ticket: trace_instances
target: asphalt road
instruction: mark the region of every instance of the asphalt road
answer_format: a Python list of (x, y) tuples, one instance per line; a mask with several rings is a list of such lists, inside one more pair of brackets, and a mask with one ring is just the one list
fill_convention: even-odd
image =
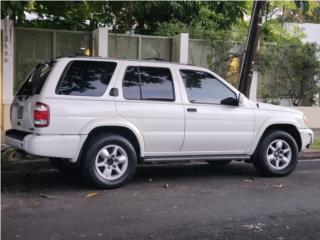
[(286, 178), (264, 178), (259, 176), (250, 164), (242, 163), (233, 163), (229, 166), (221, 168), (214, 168), (204, 164), (146, 166), (140, 167), (134, 179), (123, 188), (109, 191), (96, 190), (89, 188), (79, 177), (67, 176), (45, 166), (36, 167), (25, 165), (2, 171), (2, 240), (17, 239), (36, 240), (67, 239), (73, 240), (80, 239), (171, 239), (175, 240), (218, 239), (320, 239), (320, 161), (300, 161), (296, 171)]

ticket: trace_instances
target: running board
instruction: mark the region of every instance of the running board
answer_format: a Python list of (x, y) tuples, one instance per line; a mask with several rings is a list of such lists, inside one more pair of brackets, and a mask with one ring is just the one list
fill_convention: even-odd
[(186, 155), (188, 156), (151, 156), (142, 158), (141, 160), (145, 162), (157, 162), (176, 161), (197, 161), (197, 160), (201, 161), (206, 160), (204, 161), (217, 160), (239, 160), (250, 159), (250, 156), (248, 155), (196, 155), (192, 156)]

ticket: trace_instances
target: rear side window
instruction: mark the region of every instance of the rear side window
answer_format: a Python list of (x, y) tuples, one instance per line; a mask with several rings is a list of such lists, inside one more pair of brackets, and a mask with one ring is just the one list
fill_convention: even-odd
[(54, 66), (54, 63), (49, 63), (47, 64), (42, 64), (37, 66), (29, 75), (17, 94), (18, 96), (25, 95), (30, 96), (40, 94), (41, 91), (44, 84), (47, 79), (47, 78)]
[(61, 95), (84, 96), (96, 96), (94, 97), (102, 96), (105, 92), (112, 77), (116, 67), (116, 63), (112, 62), (86, 61), (72, 61), (68, 66), (64, 72), (60, 80), (57, 88), (56, 93)]
[(126, 99), (143, 100), (169, 101), (174, 101), (174, 90), (172, 76), (170, 71), (168, 68), (146, 67), (135, 67), (131, 66), (126, 69), (126, 71), (123, 82), (123, 94)]

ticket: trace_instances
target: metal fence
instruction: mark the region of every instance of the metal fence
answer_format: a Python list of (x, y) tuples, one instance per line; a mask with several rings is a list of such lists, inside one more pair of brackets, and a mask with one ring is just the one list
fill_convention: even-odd
[(279, 45), (270, 43), (268, 44), (262, 44), (259, 49), (257, 63), (257, 69), (259, 73), (258, 78), (258, 87), (257, 96), (265, 101), (276, 104), (297, 106), (298, 105), (309, 106), (312, 104), (319, 105), (320, 81), (320, 62), (319, 49), (316, 44), (298, 44), (294, 45), (284, 44)]
[(240, 68), (244, 51), (245, 42), (235, 42), (227, 44), (221, 44), (221, 42), (212, 42), (202, 39), (189, 39), (189, 56), (188, 63), (194, 65), (203, 67), (208, 68), (217, 73), (224, 78), (229, 82), (235, 86), (237, 86), (237, 82), (240, 70)]
[[(295, 45), (284, 44), (280, 45), (273, 43), (263, 43), (259, 48), (257, 61), (255, 63), (254, 70), (257, 71), (257, 97), (261, 100), (275, 104), (288, 105), (300, 105), (307, 106), (320, 104), (320, 73), (319, 64), (317, 68), (316, 57), (320, 62), (320, 49), (311, 44)], [(224, 45), (217, 42), (211, 42), (201, 39), (189, 39), (189, 63), (211, 69), (235, 86), (238, 86), (238, 80), (243, 56), (245, 49), (245, 42), (236, 42)]]
[(51, 59), (64, 54), (76, 52), (80, 53), (84, 49), (92, 50), (92, 36), (91, 32), (70, 31), (60, 30), (33, 29), (27, 28), (15, 28), (14, 33), (14, 54), (15, 68), (14, 70), (15, 74), (14, 91), (16, 92), (19, 87), (26, 76), (35, 65), (37, 63), (42, 60)]
[(212, 47), (210, 43), (209, 42), (202, 39), (190, 39), (189, 42), (189, 50), (188, 63), (190, 64), (208, 68), (209, 67), (207, 59), (208, 59), (208, 56), (210, 56), (212, 51)]
[[(16, 92), (25, 77), (35, 65), (40, 61), (57, 57), (58, 56), (70, 53), (82, 53), (85, 48), (91, 55), (92, 51), (92, 32), (56, 30), (41, 29), (23, 28), (15, 28), (15, 40), (14, 44), (15, 54), (15, 74), (14, 91)], [(108, 47), (109, 57), (114, 58), (140, 59), (157, 58), (163, 59), (167, 61), (172, 61), (172, 57), (173, 39), (169, 37), (148, 36), (138, 35), (117, 34), (109, 33), (108, 38)]]
[(172, 43), (173, 41), (171, 37), (148, 36), (140, 35), (136, 35), (118, 34), (108, 33), (108, 50), (109, 56), (115, 58), (138, 59), (158, 58), (163, 59), (167, 61), (172, 61)]
[[(14, 90), (16, 91), (21, 84), (25, 77), (35, 64), (42, 60), (54, 58), (64, 54), (77, 52), (82, 53), (83, 49), (87, 49), (92, 54), (92, 32), (53, 30), (43, 29), (21, 28), (15, 28), (15, 77)], [(175, 42), (172, 37), (151, 36), (139, 35), (108, 33), (108, 53), (110, 58), (137, 59), (141, 59), (156, 58), (168, 61), (173, 61)], [(190, 39), (188, 52), (189, 56), (188, 63), (194, 65), (210, 68), (218, 73), (236, 86), (238, 68), (234, 66), (234, 62), (238, 67), (240, 58), (235, 58), (230, 55), (230, 58), (219, 63), (213, 67), (208, 65), (208, 58), (214, 58), (214, 44), (201, 39)]]
[[(108, 51), (109, 57), (115, 58), (134, 59), (141, 59), (156, 58), (168, 61), (173, 61), (174, 50), (175, 46), (175, 40), (171, 37), (151, 36), (139, 35), (117, 34), (109, 33), (108, 38)], [(242, 58), (238, 56), (242, 56), (244, 49), (241, 44), (237, 43), (228, 49), (219, 49), (218, 52), (215, 42), (211, 43), (202, 39), (189, 39), (188, 60), (188, 64), (199, 66), (212, 69), (234, 85), (236, 86)], [(209, 65), (210, 59), (213, 59), (214, 64)], [(221, 52), (224, 52), (224, 58), (221, 58)]]
[[(81, 52), (85, 49), (92, 54), (92, 32), (38, 29), (22, 28), (15, 28), (14, 45), (15, 53), (15, 77), (14, 90), (16, 91), (25, 77), (35, 64), (42, 60), (54, 58), (60, 55), (75, 52)], [(188, 63), (194, 65), (209, 68), (223, 77), (236, 87), (244, 49), (244, 42), (239, 42), (225, 48), (220, 48), (221, 44), (200, 39), (189, 39), (188, 59)], [(150, 36), (138, 35), (108, 33), (108, 53), (111, 58), (139, 59), (158, 58), (168, 61), (173, 61), (175, 50), (175, 40), (171, 37)], [(288, 52), (283, 48), (276, 52), (275, 60), (280, 62), (274, 66), (271, 70), (258, 74), (258, 89), (257, 96), (264, 99), (285, 98), (284, 94), (290, 84), (285, 82), (290, 72), (286, 73), (281, 62), (287, 59), (283, 54)], [(290, 58), (294, 58), (295, 49), (288, 47), (292, 53)], [(271, 45), (266, 47), (268, 52), (275, 47)], [(296, 72), (295, 74), (303, 78), (302, 73)]]

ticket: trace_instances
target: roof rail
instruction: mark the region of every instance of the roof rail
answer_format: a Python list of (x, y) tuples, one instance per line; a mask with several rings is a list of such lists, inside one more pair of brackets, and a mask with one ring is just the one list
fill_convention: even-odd
[(63, 54), (61, 55), (56, 57), (57, 60), (57, 58), (70, 57), (85, 56), (87, 56), (78, 52), (71, 52), (73, 53), (69, 53)]
[(142, 60), (153, 61), (167, 61), (165, 59), (159, 58), (147, 58)]
[(55, 59), (51, 59), (49, 60), (45, 60), (38, 62), (36, 66), (34, 67), (37, 68), (38, 68), (43, 65), (48, 64), (50, 65), (51, 64), (55, 63), (57, 61)]

